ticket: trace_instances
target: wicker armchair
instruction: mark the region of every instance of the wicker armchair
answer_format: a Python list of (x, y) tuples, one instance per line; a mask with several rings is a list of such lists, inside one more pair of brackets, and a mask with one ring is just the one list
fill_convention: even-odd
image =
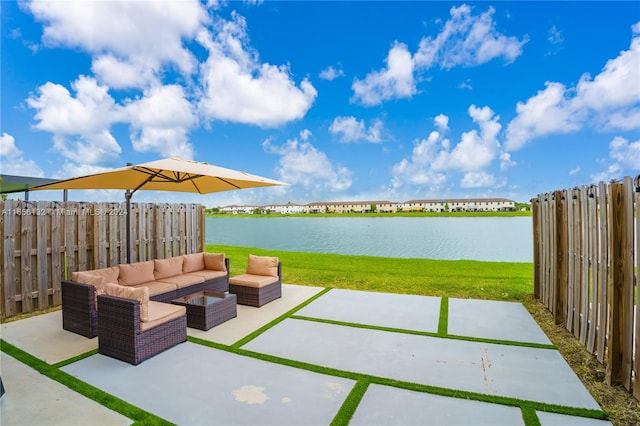
[(186, 341), (186, 334), (187, 323), (185, 307), (159, 302), (149, 301), (149, 321), (142, 323), (141, 318), (141, 301), (106, 295), (98, 295), (98, 331), (99, 353), (114, 358), (136, 365), (145, 360), (163, 351)]
[[(236, 294), (238, 304), (246, 305), (256, 307), (260, 307), (282, 296), (281, 282), (282, 272), (282, 266), (280, 261), (276, 258), (249, 255), (249, 264), (247, 268), (247, 273), (229, 278), (229, 293)], [(269, 266), (265, 267), (265, 261)], [(260, 265), (256, 266), (255, 261)]]

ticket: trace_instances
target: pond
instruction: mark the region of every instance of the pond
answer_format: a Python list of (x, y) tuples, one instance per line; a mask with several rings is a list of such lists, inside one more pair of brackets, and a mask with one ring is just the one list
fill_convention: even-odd
[(366, 217), (358, 218), (350, 217), (322, 218), (306, 217), (258, 217), (252, 218), (206, 217), (205, 233), (206, 244), (217, 244), (289, 251), (408, 258), (423, 258), (455, 260), (459, 259), (489, 261), (520, 262), (533, 262), (532, 217)]

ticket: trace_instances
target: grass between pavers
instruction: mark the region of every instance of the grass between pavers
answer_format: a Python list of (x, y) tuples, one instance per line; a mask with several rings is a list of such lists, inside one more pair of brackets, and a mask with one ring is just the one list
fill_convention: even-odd
[(65, 365), (78, 360), (95, 354), (97, 351), (90, 351), (72, 359), (55, 365), (51, 365), (1, 339), (0, 340), (0, 350), (10, 356), (39, 372), (41, 374), (98, 403), (132, 420), (134, 425), (172, 425), (174, 424), (159, 417), (89, 384), (59, 369), (59, 365)]
[[(606, 419), (608, 415), (604, 411), (557, 405), (484, 394), (403, 381), (336, 369), (242, 349), (242, 346), (288, 318), (334, 323), (343, 326), (378, 329), (382, 331), (415, 334), (426, 334), (408, 330), (379, 327), (297, 316), (294, 314), (332, 289), (326, 288), (251, 334), (231, 345), (226, 345), (188, 336), (190, 342), (248, 357), (327, 375), (354, 380), (355, 384), (333, 419), (331, 425), (347, 425), (351, 419), (370, 384), (375, 384), (437, 395), (516, 407), (520, 408), (526, 426), (536, 426), (540, 424), (536, 411), (544, 411), (573, 416), (597, 419)], [(52, 379), (120, 414), (134, 420), (134, 424), (173, 424), (88, 384), (60, 370), (59, 368), (95, 354), (95, 350), (80, 355), (53, 365), (48, 364), (0, 339), (0, 350), (10, 355)], [(457, 338), (474, 341), (515, 345), (533, 345), (538, 348), (553, 349), (552, 345), (545, 345), (472, 338), (461, 336), (451, 336), (446, 333), (446, 324), (448, 320), (448, 304), (446, 300), (440, 306), (439, 332), (427, 334), (435, 337), (450, 338)]]

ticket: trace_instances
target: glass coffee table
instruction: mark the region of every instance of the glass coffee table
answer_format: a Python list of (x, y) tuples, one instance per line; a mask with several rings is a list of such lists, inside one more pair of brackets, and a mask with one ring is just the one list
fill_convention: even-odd
[(207, 330), (237, 316), (237, 311), (236, 307), (237, 299), (235, 294), (221, 293), (206, 291), (201, 291), (196, 293), (172, 300), (171, 303), (186, 307), (187, 319), (187, 326), (191, 328), (196, 328), (202, 330)]

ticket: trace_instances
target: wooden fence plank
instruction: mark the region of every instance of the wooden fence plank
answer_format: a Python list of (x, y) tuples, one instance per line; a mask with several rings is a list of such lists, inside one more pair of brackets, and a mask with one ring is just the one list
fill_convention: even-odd
[(22, 312), (33, 312), (32, 295), (35, 290), (34, 286), (35, 280), (33, 265), (33, 260), (31, 254), (31, 248), (33, 244), (33, 231), (35, 228), (35, 216), (30, 214), (31, 208), (28, 202), (21, 202), (20, 211), (24, 213), (20, 217), (21, 226), (20, 251), (21, 289), (21, 296)]
[(598, 256), (599, 278), (598, 286), (599, 292), (602, 296), (599, 302), (599, 320), (598, 325), (599, 335), (597, 341), (597, 358), (602, 364), (604, 361), (607, 342), (606, 338), (608, 331), (608, 325), (610, 297), (608, 290), (609, 259), (608, 254), (608, 239), (609, 231), (608, 222), (609, 186), (600, 181), (598, 193), (599, 231), (599, 251)]
[(3, 301), (4, 309), (4, 317), (14, 316), (18, 311), (16, 304), (17, 284), (15, 256), (16, 246), (16, 233), (18, 229), (16, 225), (16, 221), (17, 217), (15, 213), (17, 206), (17, 201), (10, 200), (4, 203), (3, 216), (4, 221), (3, 258), (3, 287), (5, 292)]
[(556, 261), (556, 274), (554, 286), (555, 310), (555, 319), (557, 324), (565, 323), (567, 319), (567, 262), (568, 244), (567, 240), (568, 236), (565, 230), (567, 230), (566, 199), (563, 200), (563, 191), (557, 191), (554, 193), (555, 205), (555, 234), (556, 248), (554, 252)]
[(597, 330), (597, 324), (598, 302), (600, 295), (598, 291), (598, 274), (599, 270), (597, 262), (597, 251), (598, 247), (597, 228), (596, 191), (593, 185), (588, 189), (587, 208), (588, 238), (589, 244), (588, 262), (590, 267), (589, 284), (590, 291), (589, 306), (588, 333), (586, 347), (589, 353), (593, 354), (595, 351), (595, 345)]
[(51, 217), (50, 240), (51, 254), (51, 271), (48, 277), (48, 286), (50, 287), (52, 296), (52, 307), (61, 304), (61, 290), (60, 281), (63, 277), (63, 255), (65, 250), (64, 243), (64, 209), (60, 209), (56, 203), (51, 203), (51, 207), (50, 211)]
[(635, 347), (634, 351), (635, 355), (633, 363), (634, 369), (634, 374), (633, 393), (636, 398), (640, 400), (640, 175), (638, 175), (635, 180), (635, 198), (634, 202), (635, 206), (635, 219), (636, 217), (635, 229), (636, 233), (635, 237), (636, 257), (636, 275), (635, 280), (636, 292), (635, 315)]
[(589, 251), (588, 228), (587, 200), (588, 188), (584, 186), (580, 188), (578, 199), (580, 206), (580, 244), (581, 248), (580, 253), (580, 273), (581, 289), (580, 293), (581, 301), (579, 339), (582, 345), (586, 345), (588, 321), (589, 317), (590, 286), (589, 279)]
[(542, 273), (541, 268), (541, 253), (540, 253), (542, 245), (540, 239), (540, 203), (539, 197), (531, 199), (532, 222), (533, 228), (533, 250), (534, 286), (534, 296), (537, 300), (542, 298), (541, 285), (541, 277)]
[(47, 202), (40, 201), (35, 204), (35, 208), (34, 218), (36, 222), (36, 261), (35, 265), (36, 271), (36, 284), (38, 295), (36, 308), (41, 309), (49, 306), (48, 289), (49, 264), (47, 253), (50, 231), (50, 216), (46, 215), (47, 207)]

